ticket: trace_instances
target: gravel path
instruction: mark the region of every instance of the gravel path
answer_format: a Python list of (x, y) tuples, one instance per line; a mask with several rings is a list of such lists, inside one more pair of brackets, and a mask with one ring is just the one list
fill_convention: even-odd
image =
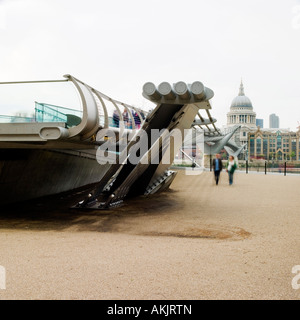
[(210, 171), (197, 176), (187, 176), (180, 170), (169, 191), (155, 196), (125, 201), (125, 205), (112, 211), (78, 211), (68, 209), (73, 197), (65, 196), (54, 202), (54, 198), (43, 203), (39, 202), (21, 208), (17, 206), (10, 210), (2, 209), (0, 215), (0, 265), (6, 270), (5, 289), (0, 290), (0, 299), (95, 299), (99, 300), (114, 299), (180, 299), (184, 300), (221, 299), (281, 299), (300, 300), (300, 290), (293, 289), (292, 280), (297, 275), (292, 273), (292, 268), (300, 263), (300, 177), (236, 173), (233, 187), (229, 186), (226, 172), (222, 173), (220, 186), (215, 186)]

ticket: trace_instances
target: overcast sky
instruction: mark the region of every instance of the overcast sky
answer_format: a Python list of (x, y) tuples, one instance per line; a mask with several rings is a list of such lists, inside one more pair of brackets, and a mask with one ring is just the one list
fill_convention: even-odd
[[(264, 118), (266, 128), (269, 124), (269, 114), (274, 113), (280, 117), (280, 127), (295, 130), (300, 120), (300, 1), (294, 0), (153, 0), (149, 1), (139, 0), (83, 0), (0, 0), (0, 82), (24, 80), (62, 79), (64, 74), (71, 74), (102, 92), (114, 98), (136, 106), (152, 106), (142, 96), (142, 87), (145, 82), (152, 81), (157, 85), (163, 81), (174, 83), (180, 81), (190, 82), (200, 81), (216, 93), (212, 101), (212, 115), (217, 119), (219, 128), (226, 123), (226, 114), (229, 110), (231, 102), (238, 93), (241, 77), (243, 80), (246, 94), (252, 102), (258, 118)], [(8, 113), (5, 107), (8, 97), (17, 101), (22, 109), (26, 94), (20, 87), (13, 94), (11, 89), (4, 85), (0, 91), (0, 113)]]

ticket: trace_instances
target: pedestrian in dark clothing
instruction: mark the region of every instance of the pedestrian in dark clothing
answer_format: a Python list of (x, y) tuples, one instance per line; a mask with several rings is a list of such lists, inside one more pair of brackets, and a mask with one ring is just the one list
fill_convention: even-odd
[(213, 161), (213, 168), (216, 184), (217, 185), (218, 185), (220, 177), (220, 174), (223, 168), (223, 166), (220, 154), (216, 154), (216, 158)]
[(113, 117), (113, 121), (114, 127), (117, 127), (118, 129), (119, 125), (119, 121), (120, 121), (118, 112), (116, 111), (118, 110), (114, 110)]

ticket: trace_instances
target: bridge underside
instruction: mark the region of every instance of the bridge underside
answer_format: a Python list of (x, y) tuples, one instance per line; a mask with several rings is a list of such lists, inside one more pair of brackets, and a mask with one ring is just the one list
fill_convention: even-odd
[[(204, 153), (209, 154), (217, 153), (225, 147), (237, 155), (242, 150), (229, 140), (234, 132), (224, 136), (216, 126), (216, 120), (210, 114), (211, 106), (209, 101), (214, 96), (214, 92), (198, 81), (191, 84), (180, 82), (173, 85), (163, 81), (157, 88), (151, 81), (143, 86), (143, 96), (156, 105), (152, 112), (147, 112), (115, 100), (70, 75), (66, 75), (66, 81), (70, 81), (76, 88), (81, 99), (82, 110), (81, 114), (67, 115), (60, 111), (55, 122), (40, 122), (36, 121), (29, 123), (8, 123), (0, 125), (0, 155), (6, 154), (7, 159), (0, 159), (0, 181), (2, 189), (15, 190), (14, 196), (17, 200), (23, 200), (17, 193), (18, 188), (29, 189), (24, 194), (24, 199), (31, 191), (38, 196), (52, 194), (92, 183), (96, 185), (75, 207), (104, 209), (120, 204), (127, 197), (151, 194), (164, 190), (173, 182), (176, 172), (169, 170), (175, 157), (185, 140), (187, 130), (200, 130), (204, 135)], [(21, 149), (20, 154), (28, 155), (18, 164), (8, 157)], [(117, 126), (112, 125), (107, 106), (109, 102), (115, 109), (114, 119), (118, 119)], [(9, 175), (14, 176), (14, 167), (25, 170), (20, 177), (12, 182), (8, 183)], [(38, 107), (46, 114), (53, 106), (39, 103)], [(33, 162), (33, 154), (39, 155), (35, 158), (43, 162)], [(159, 132), (159, 134), (153, 138), (153, 132)], [(172, 136), (175, 131), (179, 138)], [(30, 176), (34, 177), (29, 184)], [(39, 193), (38, 189), (44, 191)]]

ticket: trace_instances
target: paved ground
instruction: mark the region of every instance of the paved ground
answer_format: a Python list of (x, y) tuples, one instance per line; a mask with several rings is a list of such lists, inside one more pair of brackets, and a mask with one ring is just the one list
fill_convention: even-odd
[(283, 299), (300, 300), (300, 290), (293, 289), (292, 284), (300, 284), (291, 269), (296, 265), (300, 265), (300, 199), (299, 194), (300, 176), (267, 175), (236, 173), (234, 186), (229, 186), (226, 173), (222, 173), (220, 186), (215, 186), (210, 171), (197, 176), (187, 176), (180, 170), (169, 192), (143, 199), (128, 200), (124, 206), (113, 211), (77, 211), (68, 208), (75, 201), (72, 197), (66, 196), (11, 209), (2, 209), (0, 215), (0, 264), (6, 271), (5, 291), (0, 289), (0, 299), (196, 299)]

